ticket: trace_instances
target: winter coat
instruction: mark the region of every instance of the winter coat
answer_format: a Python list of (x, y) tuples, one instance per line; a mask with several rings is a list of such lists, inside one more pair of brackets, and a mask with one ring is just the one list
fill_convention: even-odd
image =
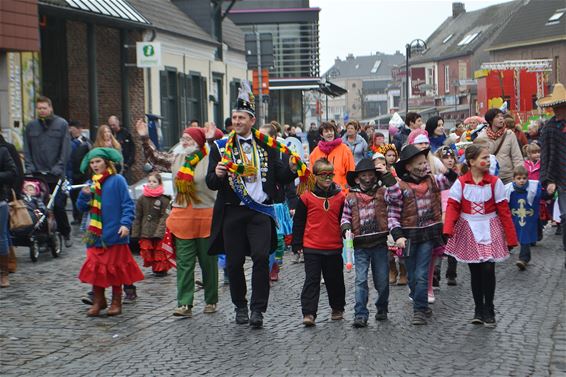
[(562, 190), (566, 190), (566, 120), (556, 120), (555, 116), (546, 123), (542, 129), (540, 136), (541, 148), (540, 180), (544, 187), (550, 183), (555, 183), (557, 187)]
[(145, 239), (149, 239), (153, 238), (162, 239), (165, 233), (166, 224), (165, 224), (167, 216), (166, 211), (169, 205), (171, 198), (167, 195), (162, 195), (158, 197), (152, 197), (142, 196), (137, 200), (136, 207), (136, 216), (132, 227), (131, 238)]
[(67, 121), (60, 117), (53, 115), (42, 121), (38, 119), (31, 121), (26, 127), (24, 133), (24, 146), (25, 164), (26, 174), (35, 173), (46, 172), (51, 174), (56, 177), (61, 177), (65, 175), (65, 167), (70, 154), (70, 138)]
[(505, 130), (506, 138), (502, 141), (503, 135), (496, 140), (493, 140), (487, 137), (486, 130), (483, 130), (478, 137), (482, 137), (488, 140), (490, 153), (493, 154), (499, 146), (502, 143), (501, 147), (496, 155), (497, 160), (499, 164), (499, 176), (505, 185), (513, 180), (513, 172), (515, 168), (524, 164), (523, 156), (519, 144), (513, 130)]
[(348, 139), (348, 135), (344, 135), (342, 138), (344, 144), (349, 147), (352, 152), (354, 159), (355, 165), (362, 159), (367, 157), (368, 145), (364, 138), (360, 134), (356, 134), (356, 138), (354, 142), (350, 142)]
[(0, 201), (9, 201), (12, 199), (11, 192), (11, 183), (17, 175), (17, 170), (16, 165), (10, 155), (8, 148), (4, 146), (0, 146)]

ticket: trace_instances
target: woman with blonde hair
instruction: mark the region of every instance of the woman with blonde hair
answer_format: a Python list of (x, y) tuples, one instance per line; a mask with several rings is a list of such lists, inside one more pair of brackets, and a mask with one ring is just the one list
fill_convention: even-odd
[[(121, 155), (122, 151), (121, 145), (113, 135), (111, 128), (108, 125), (104, 124), (99, 126), (96, 135), (95, 144), (94, 142), (93, 148), (109, 148), (116, 149)], [(123, 160), (116, 164), (117, 173), (121, 173), (123, 169)]]

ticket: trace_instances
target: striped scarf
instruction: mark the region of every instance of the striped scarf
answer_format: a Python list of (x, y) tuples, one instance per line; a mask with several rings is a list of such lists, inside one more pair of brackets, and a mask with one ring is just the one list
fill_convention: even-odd
[(185, 161), (177, 173), (174, 181), (177, 191), (176, 202), (181, 205), (187, 205), (190, 203), (199, 203), (201, 202), (196, 193), (194, 182), (194, 172), (197, 165), (207, 154), (206, 146), (185, 157)]
[[(307, 166), (301, 159), (299, 155), (291, 150), (285, 145), (280, 143), (275, 139), (267, 135), (263, 134), (256, 129), (252, 129), (253, 137), (267, 146), (280, 152), (289, 155), (289, 161), (297, 165), (297, 172), (300, 182), (297, 188), (297, 192), (299, 195), (306, 191), (310, 191), (314, 186), (315, 180)], [(241, 164), (233, 162), (233, 148), (236, 138), (236, 134), (233, 130), (228, 137), (221, 163), (225, 165), (228, 171), (241, 176), (255, 176), (257, 173), (257, 166)]]
[(102, 234), (102, 215), (101, 206), (102, 186), (107, 178), (115, 173), (112, 169), (108, 169), (102, 174), (97, 174), (92, 177), (93, 183), (90, 188), (91, 194), (93, 195), (91, 200), (90, 219), (88, 227), (84, 237), (84, 241), (88, 247), (96, 246), (95, 245), (99, 239), (100, 241)]

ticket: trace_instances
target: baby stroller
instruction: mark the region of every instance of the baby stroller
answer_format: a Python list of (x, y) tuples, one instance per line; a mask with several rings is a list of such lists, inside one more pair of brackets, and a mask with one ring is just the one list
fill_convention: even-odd
[(42, 177), (25, 177), (23, 182), (22, 191), (22, 199), (25, 202), (33, 222), (31, 226), (11, 232), (12, 241), (14, 246), (29, 247), (30, 259), (35, 263), (38, 259), (40, 252), (50, 252), (54, 258), (57, 258), (61, 252), (63, 243), (63, 237), (57, 230), (57, 225), (52, 211), (53, 209), (55, 196), (62, 186), (63, 180), (59, 181), (53, 193), (50, 195), (48, 183)]

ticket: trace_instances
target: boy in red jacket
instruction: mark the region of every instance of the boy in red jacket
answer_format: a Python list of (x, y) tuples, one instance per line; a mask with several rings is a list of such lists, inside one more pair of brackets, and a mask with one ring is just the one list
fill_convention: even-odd
[(317, 313), (320, 290), (321, 271), (324, 278), (330, 305), (332, 309), (331, 320), (342, 320), (345, 304), (345, 288), (343, 270), (342, 247), (343, 247), (340, 224), (345, 197), (340, 187), (333, 182), (334, 172), (334, 167), (327, 159), (321, 158), (315, 162), (312, 169), (316, 179), (316, 184), (313, 190), (305, 193), (300, 197), (293, 220), (293, 251), (304, 254), (305, 274), (305, 280), (301, 296), (301, 302), (303, 317), (303, 325), (308, 326), (314, 326)]

